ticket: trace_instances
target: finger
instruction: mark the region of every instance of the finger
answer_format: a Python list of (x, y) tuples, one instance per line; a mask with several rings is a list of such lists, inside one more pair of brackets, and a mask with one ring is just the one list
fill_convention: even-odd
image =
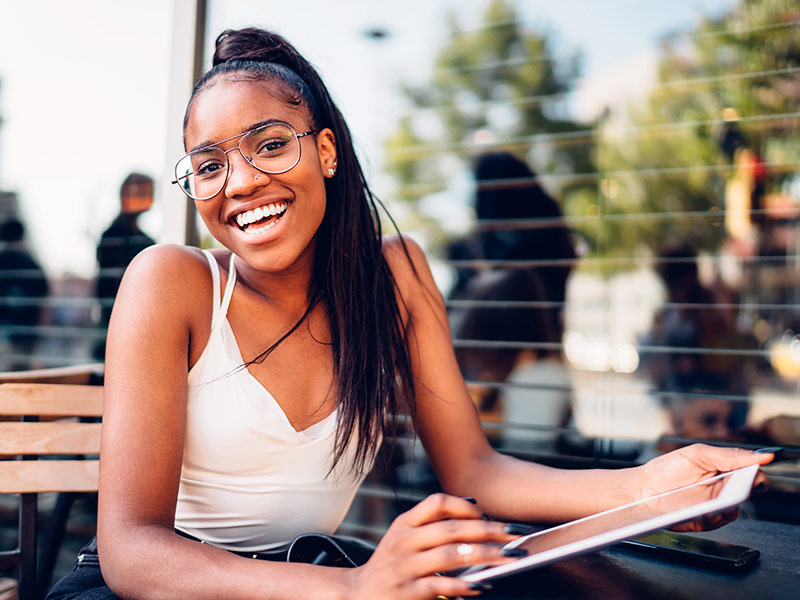
[(701, 523), (703, 530), (711, 530), (719, 528), (729, 523), (738, 518), (739, 512), (739, 508), (737, 506), (720, 513), (711, 514), (703, 518)]
[(408, 565), (410, 571), (418, 577), (440, 572), (446, 572), (461, 568), (477, 565), (495, 565), (507, 563), (526, 555), (525, 551), (521, 549), (504, 550), (501, 545), (474, 543), (451, 543), (418, 553), (409, 558)]
[(668, 528), (673, 531), (694, 532), (707, 531), (717, 529), (735, 520), (739, 515), (739, 508), (738, 506), (719, 513), (714, 513), (681, 523)]
[(459, 597), (470, 597), (479, 595), (482, 592), (491, 589), (491, 584), (482, 582), (471, 584), (462, 580), (457, 578), (438, 576), (431, 576), (419, 579), (411, 585), (410, 597), (415, 599), (417, 598), (427, 600), (442, 597), (454, 600)]
[(482, 514), (476, 505), (466, 499), (448, 495), (443, 493), (438, 493), (428, 497), (406, 512), (400, 515), (396, 520), (405, 525), (416, 527), (449, 518), (462, 519), (480, 519)]
[(767, 475), (761, 471), (759, 471), (756, 476), (753, 483), (753, 490), (756, 492), (762, 492), (766, 491), (769, 487), (770, 481)]
[(720, 447), (701, 444), (694, 444), (681, 450), (691, 459), (711, 472), (726, 472), (753, 464), (763, 465), (769, 463), (774, 456), (769, 453), (763, 453), (759, 454), (752, 451), (740, 448)]
[(409, 541), (413, 550), (422, 551), (449, 543), (461, 542), (480, 543), (505, 543), (518, 538), (520, 533), (515, 533), (507, 523), (472, 519), (450, 519), (432, 523), (416, 528), (413, 533), (414, 539)]
[(671, 531), (678, 532), (698, 532), (703, 530), (702, 524), (695, 520), (684, 522), (667, 528)]

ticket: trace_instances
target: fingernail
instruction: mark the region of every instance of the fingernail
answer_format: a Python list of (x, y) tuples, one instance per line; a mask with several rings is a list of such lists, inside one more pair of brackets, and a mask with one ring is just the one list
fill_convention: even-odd
[(476, 498), (472, 497), (462, 497), (462, 499), (467, 501), (473, 504), (477, 504), (477, 502)]
[(467, 585), (471, 590), (478, 591), (487, 591), (493, 589), (493, 584), (486, 582), (471, 582)]
[(781, 447), (764, 447), (766, 448), (761, 448), (754, 451), (755, 454), (758, 454), (775, 453), (780, 451), (784, 449)]
[(502, 556), (509, 557), (519, 558), (528, 555), (528, 551), (522, 548), (505, 548), (500, 551)]
[(511, 535), (525, 535), (533, 532), (534, 528), (528, 525), (523, 524), (519, 523), (507, 523), (504, 528), (504, 532)]

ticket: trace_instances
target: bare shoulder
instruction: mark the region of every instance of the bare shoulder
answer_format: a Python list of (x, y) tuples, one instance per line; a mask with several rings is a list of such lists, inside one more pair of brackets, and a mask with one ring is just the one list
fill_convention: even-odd
[(384, 256), (395, 278), (399, 280), (412, 275), (419, 270), (429, 271), (427, 260), (423, 251), (419, 244), (409, 237), (396, 234), (383, 236), (382, 247)]
[(133, 272), (138, 276), (151, 277), (168, 276), (174, 276), (189, 269), (190, 273), (196, 270), (197, 266), (208, 265), (200, 249), (174, 244), (158, 244), (149, 247), (138, 254), (128, 266), (127, 271)]
[[(213, 309), (212, 293), (213, 285), (208, 261), (200, 249), (170, 244), (163, 244), (150, 247), (138, 254), (126, 269), (113, 309), (109, 329), (109, 354), (116, 349), (115, 356), (123, 355), (118, 348), (138, 340), (140, 352), (144, 348), (149, 356), (156, 356), (155, 344), (165, 347), (170, 355), (182, 354), (191, 366), (197, 360), (208, 338)], [(222, 258), (223, 251), (219, 251), (218, 261)]]
[[(182, 246), (174, 244), (158, 244), (150, 247), (139, 253), (127, 267), (122, 285), (128, 287), (135, 285), (138, 289), (158, 290), (162, 299), (170, 292), (182, 296), (196, 292), (196, 286), (205, 287), (210, 280), (208, 263), (201, 250), (197, 248)], [(139, 286), (148, 286), (140, 289)]]
[[(149, 305), (159, 309), (162, 313), (180, 315), (191, 320), (196, 317), (205, 318), (205, 312), (210, 311), (212, 286), (209, 265), (200, 249), (172, 244), (159, 244), (148, 248), (137, 255), (126, 269), (118, 296), (120, 302), (114, 303), (130, 307), (130, 299), (134, 299), (137, 305), (144, 307)], [(207, 303), (198, 303), (197, 298), (210, 298)], [(192, 307), (202, 307), (200, 313)]]
[(405, 304), (412, 308), (419, 301), (424, 299), (429, 306), (431, 299), (438, 305), (442, 300), (435, 283), (424, 252), (418, 243), (406, 236), (398, 235), (390, 235), (383, 238), (383, 254), (395, 280), (400, 294)]

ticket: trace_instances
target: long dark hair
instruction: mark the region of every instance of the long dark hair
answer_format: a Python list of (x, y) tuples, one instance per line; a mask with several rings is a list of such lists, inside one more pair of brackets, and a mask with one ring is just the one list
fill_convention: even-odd
[(196, 84), (186, 112), (186, 123), (195, 97), (220, 76), (249, 80), (272, 81), (288, 103), (308, 108), (314, 130), (330, 128), (335, 137), (338, 164), (335, 177), (325, 179), (327, 199), (326, 211), (317, 234), (311, 299), (305, 314), (284, 336), (247, 364), (263, 361), (275, 347), (300, 326), (315, 304), (323, 300), (328, 312), (339, 410), (332, 469), (343, 456), (355, 434), (357, 441), (354, 469), (363, 470), (375, 454), (382, 437), (393, 443), (394, 431), (386, 417), (405, 411), (414, 417), (414, 382), (407, 341), (407, 330), (401, 315), (396, 284), (382, 251), (382, 234), (377, 208), (379, 202), (369, 189), (354, 150), (349, 128), (315, 69), (280, 35), (256, 28), (225, 30), (217, 39), (212, 68)]

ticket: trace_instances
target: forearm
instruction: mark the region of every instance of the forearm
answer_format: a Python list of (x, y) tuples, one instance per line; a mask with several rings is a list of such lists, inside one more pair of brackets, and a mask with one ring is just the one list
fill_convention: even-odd
[(640, 496), (638, 483), (641, 475), (638, 467), (614, 470), (595, 469), (587, 470), (573, 470), (557, 469), (520, 460), (491, 451), (476, 461), (468, 476), (452, 494), (475, 496), (482, 510), (493, 518), (514, 521), (541, 522), (562, 522), (582, 517), (636, 500)]
[(274, 562), (245, 558), (209, 545), (187, 540), (160, 526), (135, 528), (126, 535), (124, 544), (101, 535), (99, 541), (99, 553), (104, 576), (109, 587), (120, 597), (140, 600), (193, 598), (199, 600), (224, 598), (248, 600), (291, 599), (311, 595), (321, 600), (342, 600), (348, 598), (349, 570), (311, 565)]

